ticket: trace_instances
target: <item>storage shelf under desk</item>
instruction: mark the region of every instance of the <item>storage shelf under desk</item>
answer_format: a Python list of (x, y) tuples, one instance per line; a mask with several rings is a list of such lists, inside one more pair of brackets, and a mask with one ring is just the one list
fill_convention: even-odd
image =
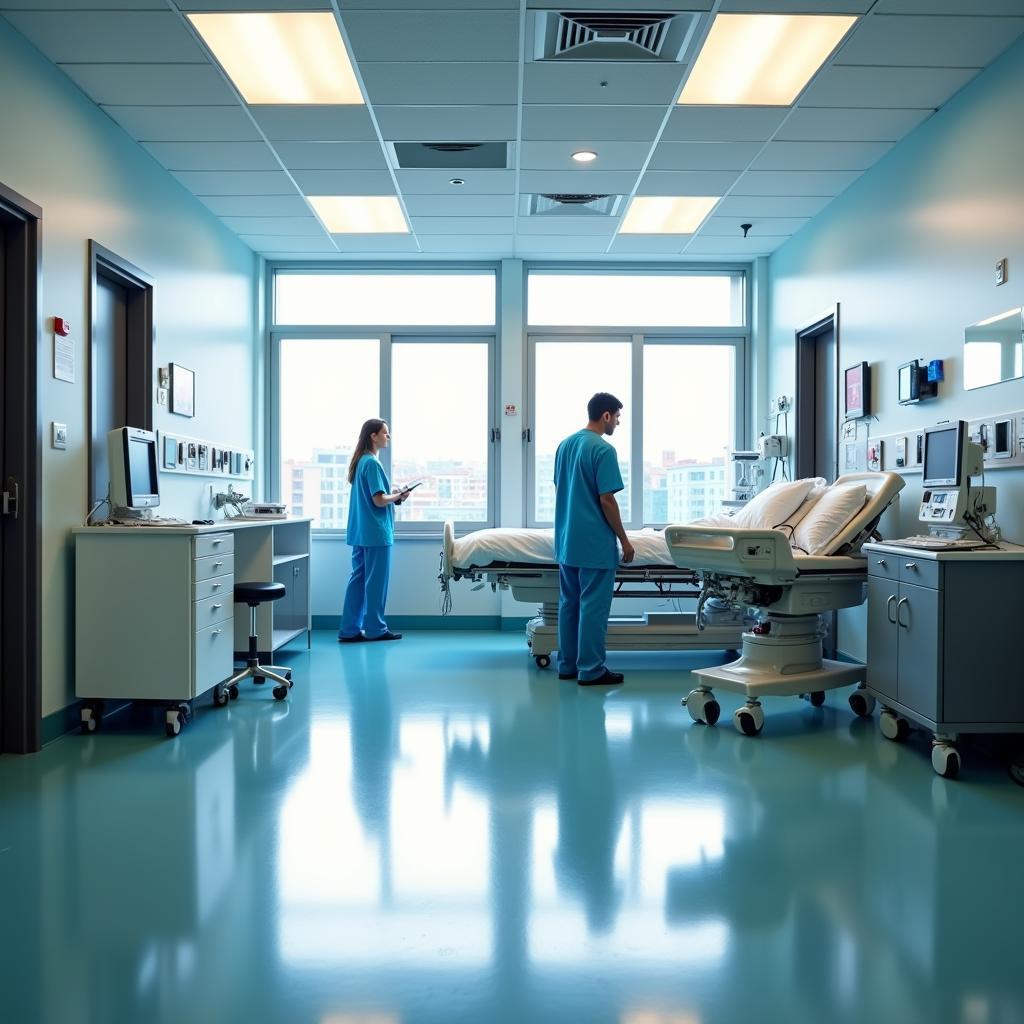
[(273, 563), (274, 567), (296, 561), (308, 560), (310, 554), (306, 553), (300, 554), (273, 555)]

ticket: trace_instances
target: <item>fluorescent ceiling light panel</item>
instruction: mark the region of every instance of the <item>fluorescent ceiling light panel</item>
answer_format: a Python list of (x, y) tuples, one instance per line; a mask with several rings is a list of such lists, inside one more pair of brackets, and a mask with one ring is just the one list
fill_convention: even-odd
[(364, 100), (335, 18), (331, 12), (258, 12), (188, 14), (189, 19), (246, 101), (251, 104), (363, 104)]
[(633, 198), (620, 230), (619, 234), (689, 234), (694, 232), (708, 215), (720, 197), (704, 197), (684, 196), (654, 197), (645, 196)]
[(308, 196), (308, 200), (331, 234), (359, 233), (364, 234), (409, 233), (409, 226), (396, 196)]
[(855, 16), (747, 14), (720, 14), (716, 18), (678, 100), (679, 104), (702, 105), (745, 105), (786, 106), (792, 103), (857, 20)]

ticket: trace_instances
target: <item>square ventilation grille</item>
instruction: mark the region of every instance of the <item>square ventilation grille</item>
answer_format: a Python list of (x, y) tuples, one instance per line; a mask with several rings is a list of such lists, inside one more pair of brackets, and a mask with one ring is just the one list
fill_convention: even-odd
[(611, 217), (616, 215), (623, 197), (619, 195), (579, 193), (552, 193), (548, 194), (525, 194), (520, 197), (520, 214), (524, 216), (534, 216), (557, 217), (561, 216), (584, 217)]
[(396, 167), (404, 169), (504, 169), (510, 167), (511, 143), (507, 142), (396, 142), (387, 144), (393, 153)]
[(531, 60), (630, 62), (683, 62), (686, 58), (686, 51), (698, 24), (699, 14), (694, 12), (617, 10), (610, 9), (594, 11), (529, 10), (528, 15), (530, 29), (528, 55)]

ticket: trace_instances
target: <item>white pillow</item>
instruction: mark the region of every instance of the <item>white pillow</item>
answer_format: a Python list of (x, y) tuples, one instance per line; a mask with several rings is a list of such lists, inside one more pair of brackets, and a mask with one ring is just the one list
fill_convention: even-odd
[(813, 507), (829, 490), (829, 486), (824, 478), (812, 478), (813, 485), (806, 498), (779, 528), (784, 530), (792, 537), (793, 528), (802, 520)]
[(837, 488), (833, 486), (797, 524), (793, 531), (792, 547), (811, 555), (826, 553), (830, 543), (862, 508), (866, 499), (866, 489), (864, 485), (848, 485)]
[(735, 527), (751, 529), (772, 529), (778, 527), (788, 519), (807, 497), (812, 488), (817, 483), (817, 478), (808, 478), (803, 480), (779, 482), (771, 485), (753, 498), (733, 516)]

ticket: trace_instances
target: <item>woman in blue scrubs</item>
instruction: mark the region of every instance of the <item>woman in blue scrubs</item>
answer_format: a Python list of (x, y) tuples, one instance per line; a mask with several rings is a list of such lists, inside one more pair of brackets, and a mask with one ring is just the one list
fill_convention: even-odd
[(350, 498), (346, 541), (352, 550), (352, 571), (346, 592), (338, 639), (345, 643), (398, 640), (402, 635), (390, 631), (384, 618), (394, 536), (394, 506), (408, 498), (409, 491), (393, 492), (376, 454), (388, 445), (390, 438), (388, 426), (382, 419), (370, 419), (363, 424), (348, 470), (348, 479), (352, 487)]

